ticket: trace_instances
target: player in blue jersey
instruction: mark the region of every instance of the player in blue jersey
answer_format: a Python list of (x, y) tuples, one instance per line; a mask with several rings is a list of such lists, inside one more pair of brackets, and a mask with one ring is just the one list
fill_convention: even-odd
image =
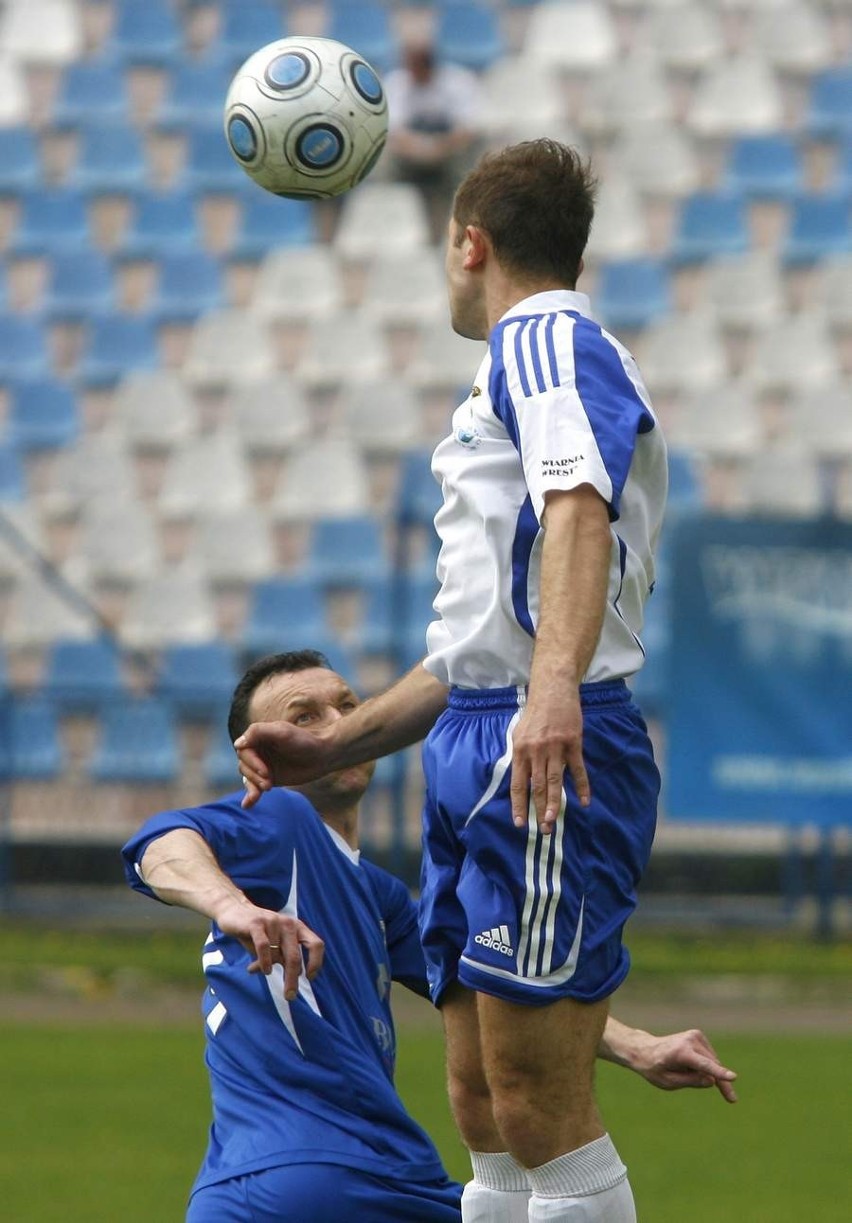
[(462, 1205), (464, 1220), (632, 1223), (636, 1213), (624, 1166), (598, 1115), (592, 1070), (612, 995), (629, 971), (622, 936), (653, 841), (659, 780), (646, 728), (624, 682), (642, 666), (642, 612), (655, 577), (654, 552), (667, 494), (666, 448), (633, 356), (593, 320), (587, 296), (575, 290), (594, 211), (594, 183), (587, 166), (573, 149), (543, 138), (486, 155), (462, 182), (453, 201), (445, 263), (453, 326), (460, 335), (489, 342), (487, 353), (432, 462), (444, 499), (438, 515), (440, 589), (424, 662), (341, 724), (311, 736), (283, 722), (253, 727), (237, 742), (249, 805), (272, 783), (288, 784), (397, 749), (426, 735), (421, 931), (433, 1000), (440, 1006), (446, 1031), (451, 1107), (474, 1164)]
[[(163, 813), (148, 821), (123, 851), (128, 879), (138, 890), (203, 913), (215, 921), (202, 958), (209, 985), (203, 1001), (214, 1110), (210, 1144), (191, 1199), (190, 1223), (307, 1220), (459, 1220), (460, 1187), (446, 1180), (433, 1147), (405, 1112), (391, 1087), (395, 1036), (387, 998), (392, 977), (425, 996), (428, 991), (413, 902), (403, 884), (358, 855), (358, 804), (372, 777), (372, 765), (360, 765), (305, 785), (301, 795), (274, 790), (250, 814), (241, 810), (239, 793), (204, 807)], [(298, 726), (330, 725), (353, 711), (359, 701), (318, 652), (304, 650), (271, 656), (250, 667), (234, 694), (229, 724), (234, 737), (255, 717), (281, 717)], [(663, 1087), (716, 1085), (730, 1099), (732, 1073), (721, 1066), (703, 1035), (695, 1031), (657, 1038), (609, 1019), (600, 1052)], [(303, 917), (325, 935), (325, 965), (318, 977), (321, 944)]]

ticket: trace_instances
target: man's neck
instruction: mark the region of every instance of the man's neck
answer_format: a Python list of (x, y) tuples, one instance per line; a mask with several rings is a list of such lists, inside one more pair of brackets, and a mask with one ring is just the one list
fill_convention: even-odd
[(359, 840), (358, 805), (352, 807), (331, 812), (319, 811), (320, 818), (341, 837), (351, 849), (355, 850), (359, 849)]
[(521, 282), (499, 274), (488, 287), (486, 299), (486, 310), (488, 330), (488, 335), (500, 319), (510, 310), (520, 302), (539, 293), (565, 291), (576, 291), (576, 284), (567, 284), (557, 283), (550, 279), (544, 279), (540, 281)]

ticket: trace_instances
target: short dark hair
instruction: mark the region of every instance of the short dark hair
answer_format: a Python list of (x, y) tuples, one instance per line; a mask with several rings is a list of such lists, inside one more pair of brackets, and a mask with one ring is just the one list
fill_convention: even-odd
[(250, 725), (249, 708), (253, 694), (266, 679), (274, 675), (316, 668), (333, 669), (327, 657), (319, 651), (312, 649), (303, 649), (265, 656), (250, 665), (235, 688), (232, 698), (228, 718), (228, 732), (233, 743)]
[(596, 181), (589, 162), (574, 148), (546, 137), (486, 153), (463, 179), (454, 197), (452, 216), (458, 226), (475, 225), (487, 233), (499, 262), (511, 273), (534, 278), (553, 277), (562, 284), (573, 286), (579, 275), (581, 259), (588, 240), (594, 212)]

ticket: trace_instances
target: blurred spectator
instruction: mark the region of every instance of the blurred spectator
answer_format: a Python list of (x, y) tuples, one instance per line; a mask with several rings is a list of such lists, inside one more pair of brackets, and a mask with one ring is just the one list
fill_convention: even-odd
[(480, 118), (481, 98), (478, 78), (469, 70), (458, 65), (438, 62), (432, 43), (417, 41), (403, 47), (403, 65), (387, 74), (385, 83), (388, 98), (390, 127), (388, 149), (392, 156), (392, 173), (397, 179), (417, 185), (424, 193), (435, 240), (442, 241), (455, 186), (479, 154), (481, 142)]

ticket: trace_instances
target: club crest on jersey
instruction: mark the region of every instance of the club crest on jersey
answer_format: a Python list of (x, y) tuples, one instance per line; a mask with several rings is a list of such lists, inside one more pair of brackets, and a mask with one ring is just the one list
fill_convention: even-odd
[(454, 429), (454, 437), (456, 442), (467, 449), (474, 449), (480, 446), (483, 439), (481, 434), (477, 428), (471, 424), (459, 425)]

